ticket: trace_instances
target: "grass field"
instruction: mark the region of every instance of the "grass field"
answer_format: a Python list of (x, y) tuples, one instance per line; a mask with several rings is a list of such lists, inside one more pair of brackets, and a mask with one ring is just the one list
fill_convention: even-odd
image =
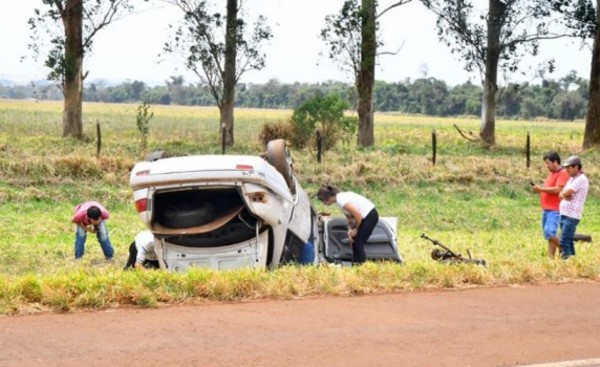
[[(547, 173), (541, 157), (547, 150), (557, 150), (563, 158), (573, 154), (581, 155), (591, 186), (579, 232), (591, 234), (597, 241), (600, 231), (599, 152), (581, 151), (584, 123), (509, 121), (497, 121), (497, 148), (490, 152), (461, 138), (452, 125), (477, 132), (479, 121), (473, 118), (442, 118), (388, 114), (375, 115), (375, 148), (359, 149), (352, 143), (340, 144), (324, 155), (323, 164), (317, 164), (315, 150), (292, 150), (297, 176), (307, 191), (313, 198), (320, 184), (327, 183), (365, 194), (375, 202), (383, 215), (399, 217), (398, 240), (406, 264), (369, 264), (359, 268), (287, 267), (272, 271), (242, 270), (218, 272), (197, 269), (185, 274), (158, 272), (122, 271), (129, 243), (142, 226), (133, 205), (128, 182), (130, 168), (150, 151), (164, 149), (179, 154), (221, 153), (217, 130), (218, 112), (216, 108), (154, 106), (147, 149), (142, 151), (136, 124), (137, 105), (84, 104), (84, 141), (60, 138), (62, 103), (0, 100), (0, 314), (9, 314), (84, 308), (106, 308), (130, 305), (154, 306), (161, 303), (211, 301), (273, 297), (288, 298), (320, 294), (345, 295), (444, 287), (492, 286), (525, 283), (595, 280), (600, 279), (600, 249), (596, 243), (577, 243), (577, 256), (567, 261), (545, 259), (546, 244), (541, 235), (538, 197), (529, 191), (528, 181), (542, 182)], [(74, 205), (89, 199), (99, 200), (112, 211), (108, 226), (117, 253), (115, 263), (105, 264), (95, 238), (88, 239), (84, 261), (73, 261), (74, 231), (70, 219)], [(263, 123), (288, 120), (292, 111), (237, 109), (234, 146), (230, 153), (257, 154), (264, 150), (257, 136)], [(488, 267), (442, 265), (429, 258), (430, 244), (418, 237), (423, 232), (460, 252), (488, 260)], [(431, 163), (431, 134), (435, 128), (438, 138), (437, 165)], [(531, 135), (532, 167), (526, 168), (525, 145), (527, 133)], [(101, 123), (102, 148), (99, 160), (96, 156), (96, 122)], [(316, 200), (312, 200), (318, 211), (326, 209)]]

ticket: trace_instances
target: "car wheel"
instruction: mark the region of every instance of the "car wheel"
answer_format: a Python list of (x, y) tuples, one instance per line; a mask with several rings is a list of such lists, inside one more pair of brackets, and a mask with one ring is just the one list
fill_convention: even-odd
[(270, 141), (267, 146), (267, 161), (276, 168), (278, 172), (282, 174), (290, 191), (295, 195), (295, 180), (290, 151), (286, 146), (284, 138)]
[(172, 156), (169, 152), (160, 150), (162, 151), (154, 151), (150, 153), (146, 156), (145, 161), (152, 162), (159, 160), (159, 159), (168, 158)]
[(191, 208), (173, 207), (168, 207), (163, 210), (161, 224), (166, 227), (171, 228), (186, 228), (203, 225), (212, 221), (214, 216), (214, 206), (208, 202), (204, 202), (199, 206)]

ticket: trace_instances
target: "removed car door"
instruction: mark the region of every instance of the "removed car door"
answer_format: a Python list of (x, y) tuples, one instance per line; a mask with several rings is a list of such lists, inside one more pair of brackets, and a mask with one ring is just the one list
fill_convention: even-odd
[[(323, 232), (322, 251), (325, 260), (331, 263), (350, 265), (352, 261), (352, 249), (348, 237), (348, 226), (345, 217), (322, 217)], [(397, 217), (380, 217), (379, 221), (364, 248), (368, 261), (378, 261), (385, 260), (389, 261), (404, 262), (398, 250), (396, 230), (397, 226)]]

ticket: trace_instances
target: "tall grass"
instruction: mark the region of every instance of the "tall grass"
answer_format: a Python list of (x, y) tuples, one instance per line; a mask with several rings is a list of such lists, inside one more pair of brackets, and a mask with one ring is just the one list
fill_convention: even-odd
[[(0, 314), (8, 314), (86, 308), (98, 309), (130, 305), (151, 307), (164, 303), (241, 300), (271, 297), (290, 298), (320, 295), (346, 295), (438, 288), (455, 288), (530, 283), (598, 280), (600, 276), (600, 250), (595, 243), (577, 243), (577, 256), (567, 261), (545, 259), (546, 244), (541, 235), (538, 197), (529, 191), (529, 180), (542, 182), (547, 173), (541, 158), (544, 152), (557, 149), (563, 158), (575, 153), (582, 156), (591, 187), (579, 231), (597, 238), (600, 232), (599, 152), (580, 150), (584, 123), (507, 121), (497, 121), (497, 148), (490, 152), (459, 137), (452, 124), (476, 132), (479, 122), (472, 118), (447, 119), (393, 114), (375, 115), (375, 147), (362, 149), (347, 141), (324, 154), (323, 163), (317, 165), (315, 149), (292, 151), (297, 177), (313, 198), (320, 184), (327, 183), (365, 194), (375, 202), (383, 215), (398, 217), (398, 244), (406, 264), (368, 264), (360, 268), (314, 267), (285, 267), (270, 272), (247, 269), (223, 272), (198, 269), (185, 273), (122, 271), (129, 243), (143, 227), (134, 209), (128, 181), (130, 168), (150, 151), (165, 149), (177, 154), (220, 153), (217, 108), (154, 106), (147, 149), (142, 148), (136, 127), (136, 105), (84, 104), (84, 141), (61, 138), (61, 103), (0, 100)], [(74, 231), (70, 219), (74, 205), (89, 198), (101, 201), (112, 211), (107, 225), (117, 254), (115, 263), (105, 263), (95, 238), (88, 239), (84, 261), (73, 261)], [(257, 154), (266, 149), (258, 139), (261, 124), (289, 119), (292, 111), (236, 109), (235, 146), (228, 153)], [(424, 232), (465, 255), (467, 250), (488, 262), (488, 267), (440, 264), (430, 259), (431, 244), (418, 237)], [(436, 167), (431, 164), (431, 133), (434, 128), (438, 135), (438, 157)], [(101, 124), (103, 145), (100, 159), (96, 159), (95, 123)], [(525, 141), (527, 132), (532, 136), (532, 166), (525, 167)], [(335, 208), (325, 207), (315, 200), (316, 210), (337, 213)]]

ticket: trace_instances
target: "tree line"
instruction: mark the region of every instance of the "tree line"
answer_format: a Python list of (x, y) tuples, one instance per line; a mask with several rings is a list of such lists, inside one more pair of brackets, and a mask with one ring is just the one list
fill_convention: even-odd
[[(468, 81), (457, 86), (448, 86), (445, 81), (429, 77), (418, 78), (395, 82), (376, 81), (373, 90), (373, 106), (375, 111), (438, 116), (459, 116), (463, 115), (480, 116), (483, 88)], [(533, 119), (540, 118), (563, 120), (583, 119), (586, 113), (589, 85), (588, 81), (579, 77), (574, 71), (557, 80), (545, 79), (538, 83), (509, 84), (499, 89), (497, 100), (497, 114), (505, 118)], [(150, 86), (141, 81), (129, 81), (110, 86), (100, 82), (91, 82), (83, 91), (83, 101), (114, 103), (146, 103), (154, 105), (216, 106), (215, 101), (206, 85), (185, 83), (182, 76), (170, 78), (164, 85)], [(336, 81), (317, 83), (298, 83), (286, 84), (273, 79), (263, 84), (238, 83), (236, 90), (235, 106), (246, 108), (294, 109), (316, 96), (337, 95), (355, 109), (358, 102), (352, 85)], [(26, 98), (62, 100), (63, 96), (55, 85), (36, 86), (31, 84), (19, 86), (0, 86), (0, 98)]]

